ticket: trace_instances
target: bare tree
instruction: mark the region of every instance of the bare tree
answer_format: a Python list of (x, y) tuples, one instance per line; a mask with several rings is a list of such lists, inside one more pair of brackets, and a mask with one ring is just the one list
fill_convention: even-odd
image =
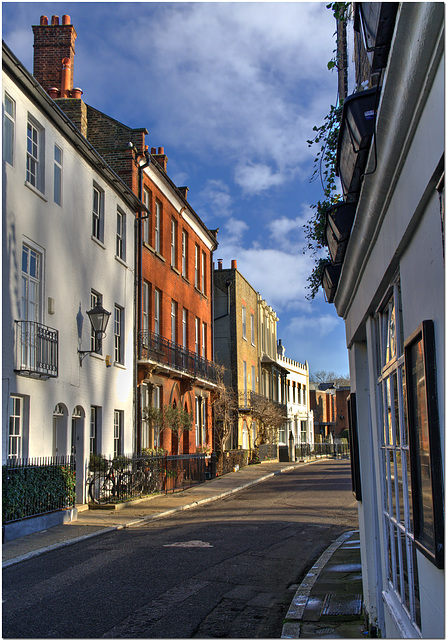
[(262, 444), (272, 444), (276, 443), (279, 431), (287, 421), (286, 409), (264, 396), (256, 394), (251, 394), (251, 411), (252, 417), (256, 422), (256, 437), (254, 445), (256, 447)]
[(316, 384), (327, 383), (327, 384), (331, 383), (337, 386), (350, 386), (350, 378), (349, 374), (340, 375), (332, 371), (318, 370), (310, 374), (310, 381)]
[(164, 405), (159, 408), (151, 406), (143, 408), (143, 418), (149, 421), (150, 427), (154, 429), (155, 435), (155, 440), (158, 441), (159, 435), (164, 431), (170, 429), (172, 433), (176, 435), (178, 445), (182, 435), (186, 431), (190, 431), (193, 426), (193, 420), (191, 414), (181, 407), (168, 405)]
[(224, 372), (225, 370), (223, 365), (216, 365), (217, 369), (217, 388), (211, 399), (213, 410), (214, 432), (214, 448), (220, 452), (224, 451), (233, 433), (233, 428), (238, 419), (238, 400), (237, 395), (232, 387), (227, 386), (224, 382)]

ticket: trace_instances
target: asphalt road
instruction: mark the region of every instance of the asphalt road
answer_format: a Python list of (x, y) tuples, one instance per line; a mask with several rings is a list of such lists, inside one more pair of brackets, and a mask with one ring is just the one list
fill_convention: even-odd
[(343, 532), (358, 528), (357, 507), (351, 491), (349, 460), (331, 460), (303, 466), (277, 476), (227, 498), (138, 527), (113, 532), (48, 553), (5, 569), (3, 573), (3, 638), (208, 638), (219, 637), (242, 638), (280, 638), (283, 620), (298, 585), (320, 554)]

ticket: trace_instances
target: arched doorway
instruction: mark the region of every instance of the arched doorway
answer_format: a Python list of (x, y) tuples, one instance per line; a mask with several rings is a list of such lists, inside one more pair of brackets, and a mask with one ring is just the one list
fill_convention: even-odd
[(71, 418), (71, 455), (75, 458), (76, 481), (76, 502), (82, 504), (85, 502), (86, 489), (85, 491), (86, 481), (87, 466), (85, 463), (88, 452), (84, 452), (85, 444), (85, 439), (84, 434), (85, 428), (85, 412), (82, 406), (77, 405), (73, 411)]
[(52, 453), (53, 457), (65, 457), (70, 455), (70, 448), (68, 426), (68, 409), (62, 402), (55, 405), (53, 412), (53, 442)]

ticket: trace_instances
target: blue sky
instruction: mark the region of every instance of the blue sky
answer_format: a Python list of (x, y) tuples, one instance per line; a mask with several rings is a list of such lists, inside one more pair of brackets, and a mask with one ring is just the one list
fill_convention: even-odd
[(305, 299), (312, 258), (302, 253), (305, 243), (302, 225), (311, 214), (310, 205), (323, 195), (320, 181), (310, 182), (315, 152), (306, 143), (336, 100), (337, 86), (335, 74), (327, 70), (327, 62), (333, 57), (335, 22), (326, 2), (175, 3), (171, 2), (30, 3), (2, 2), (2, 37), (18, 58), (32, 73), (33, 39), (31, 26), (39, 23), (40, 15), (70, 15), (77, 34), (73, 85), (82, 88), (84, 101), (131, 127), (146, 127), (148, 148), (163, 146), (169, 159), (167, 171), (177, 186), (189, 186), (188, 201), (210, 229), (219, 228), (215, 262), (221, 257), (225, 268), (236, 258), (239, 270), (279, 315), (278, 336), (283, 341), (287, 356), (300, 362), (308, 360), (311, 371), (325, 370), (343, 374), (349, 372), (344, 324), (320, 292), (312, 303)]

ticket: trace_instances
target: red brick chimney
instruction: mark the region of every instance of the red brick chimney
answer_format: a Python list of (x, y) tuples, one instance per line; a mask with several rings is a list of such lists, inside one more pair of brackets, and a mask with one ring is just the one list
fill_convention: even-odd
[[(41, 16), (39, 25), (32, 26), (34, 37), (34, 57), (33, 76), (48, 93), (50, 89), (58, 89), (61, 97), (71, 97), (71, 91), (73, 87), (73, 79), (76, 32), (69, 16), (64, 14), (60, 25), (58, 16), (52, 16), (50, 26), (46, 16)], [(62, 87), (62, 76), (64, 72), (64, 87)], [(66, 91), (64, 96), (61, 92)]]
[(153, 155), (156, 160), (165, 172), (167, 172), (167, 165), (168, 159), (164, 152), (164, 148), (162, 147), (158, 147), (158, 151), (156, 154), (156, 147), (152, 147), (151, 150), (151, 155)]

